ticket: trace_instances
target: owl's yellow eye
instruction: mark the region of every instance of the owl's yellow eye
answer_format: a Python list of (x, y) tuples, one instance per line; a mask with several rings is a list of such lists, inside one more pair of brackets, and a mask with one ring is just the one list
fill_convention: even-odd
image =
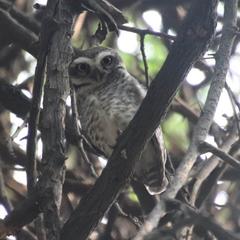
[(82, 75), (86, 75), (90, 73), (91, 68), (89, 64), (85, 63), (80, 63), (76, 66), (77, 68), (78, 73)]
[(110, 56), (105, 56), (101, 61), (101, 65), (104, 67), (110, 67), (113, 63), (113, 57), (109, 55)]

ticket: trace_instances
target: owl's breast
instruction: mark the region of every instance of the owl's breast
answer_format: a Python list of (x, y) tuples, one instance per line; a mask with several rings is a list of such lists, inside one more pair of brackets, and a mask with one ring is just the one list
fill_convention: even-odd
[(136, 86), (128, 85), (125, 80), (122, 84), (118, 82), (115, 85), (113, 81), (113, 83), (84, 95), (78, 96), (78, 110), (80, 117), (81, 124), (84, 131), (92, 143), (94, 145), (102, 151), (109, 157), (112, 152), (113, 148), (115, 145), (118, 137), (121, 132), (125, 130), (129, 123), (132, 119), (139, 107), (141, 103), (142, 97), (137, 91)]
[(100, 98), (95, 95), (89, 95), (80, 102), (81, 99), (78, 99), (78, 110), (81, 124), (83, 130), (93, 145), (95, 146), (103, 152), (108, 158), (111, 154), (114, 146), (115, 146), (118, 135), (118, 127), (113, 119), (112, 120), (111, 114), (108, 113), (106, 108), (104, 108), (104, 104), (98, 99)]
[(120, 131), (124, 131), (128, 124), (132, 119), (139, 107), (142, 101), (143, 96), (138, 93), (135, 86), (130, 85), (125, 81), (114, 82), (98, 93), (98, 97), (105, 112), (111, 120), (115, 122)]

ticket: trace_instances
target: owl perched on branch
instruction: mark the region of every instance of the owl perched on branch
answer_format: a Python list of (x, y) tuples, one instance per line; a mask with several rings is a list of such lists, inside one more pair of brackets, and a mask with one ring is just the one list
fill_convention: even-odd
[[(77, 107), (83, 130), (92, 144), (97, 148), (103, 152), (106, 157), (110, 157), (119, 135), (126, 128), (138, 109), (146, 93), (144, 87), (132, 76), (126, 70), (120, 57), (115, 50), (109, 48), (99, 47), (89, 49), (77, 52), (71, 65), (69, 71), (71, 82), (76, 91)], [(160, 193), (165, 189), (167, 182), (165, 172), (166, 152), (163, 143), (161, 130), (157, 129), (154, 135), (146, 145), (141, 156), (134, 169), (134, 177), (145, 185), (150, 194), (155, 194)]]

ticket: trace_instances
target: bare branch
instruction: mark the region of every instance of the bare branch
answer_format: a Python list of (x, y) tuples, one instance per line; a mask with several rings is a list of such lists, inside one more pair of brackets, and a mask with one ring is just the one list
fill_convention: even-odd
[[(166, 208), (177, 211), (175, 210), (180, 210), (184, 215), (181, 219), (179, 218), (176, 222), (171, 228), (167, 230), (165, 229), (157, 228), (144, 238), (144, 240), (153, 240), (164, 239), (167, 235), (174, 236), (178, 230), (184, 227), (193, 225), (202, 227), (208, 231), (212, 232), (217, 238), (218, 239), (236, 240), (239, 238), (229, 231), (224, 229), (218, 224), (213, 221), (210, 216), (208, 216), (204, 215), (195, 209), (186, 204), (183, 203), (177, 200), (169, 200), (169, 199), (165, 201), (166, 203)], [(171, 239), (175, 239), (177, 240), (179, 238), (170, 238)]]
[(17, 45), (21, 47), (25, 50), (32, 54), (34, 56), (38, 55), (37, 54), (37, 49), (36, 44), (38, 40), (37, 36), (26, 28), (20, 24), (14, 19), (11, 16), (11, 15), (4, 10), (0, 9), (0, 26), (2, 30), (3, 28), (4, 33), (1, 37), (0, 41), (1, 39), (2, 41), (2, 37), (9, 43), (13, 42)]
[(148, 89), (149, 87), (149, 80), (148, 69), (148, 65), (146, 57), (145, 48), (144, 43), (145, 35), (140, 35), (140, 48), (141, 52), (144, 65), (144, 69), (145, 75), (146, 85)]
[(205, 0), (203, 1), (196, 1), (196, 8), (192, 9), (176, 40), (173, 45), (171, 50), (165, 63), (150, 87), (148, 93), (135, 117), (130, 123), (126, 131), (122, 134), (114, 151), (106, 167), (90, 192), (83, 197), (79, 205), (71, 217), (64, 226), (62, 231), (61, 240), (70, 239), (86, 239), (89, 234), (94, 228), (115, 200), (119, 193), (127, 183), (132, 173), (135, 162), (137, 161), (144, 146), (147, 141), (152, 135), (159, 124), (165, 113), (167, 108), (177, 89), (193, 64), (205, 50), (213, 34), (215, 27), (215, 14), (213, 14), (217, 0)]
[(86, 153), (84, 149), (83, 142), (83, 137), (81, 132), (82, 130), (79, 120), (79, 118), (77, 110), (76, 95), (73, 87), (72, 85), (70, 90), (71, 100), (72, 115), (73, 121), (73, 128), (74, 128), (79, 139), (77, 145), (79, 150), (82, 157), (82, 158), (88, 166), (90, 170), (91, 174), (93, 178), (97, 178), (98, 176)]
[(135, 33), (141, 35), (151, 35), (159, 37), (164, 39), (173, 41), (176, 40), (176, 37), (174, 36), (159, 32), (154, 31), (147, 29), (140, 29), (135, 27), (131, 27), (123, 25), (117, 27), (120, 29), (126, 31)]
[(7, 11), (10, 15), (22, 25), (26, 28), (32, 31), (36, 34), (38, 34), (40, 30), (40, 23), (32, 17), (31, 17), (28, 15), (27, 15), (21, 11), (20, 11), (11, 3), (5, 0), (0, 0), (0, 8)]
[(35, 73), (34, 82), (32, 102), (30, 112), (28, 131), (27, 148), (27, 154), (28, 158), (27, 165), (27, 182), (28, 190), (30, 194), (33, 190), (35, 185), (37, 176), (36, 167), (36, 161), (35, 157), (36, 153), (36, 144), (37, 138), (36, 140), (37, 129), (39, 121), (40, 111), (40, 105), (42, 97), (43, 91), (44, 76), (45, 70), (45, 65), (46, 57), (48, 52), (50, 39), (51, 39), (54, 32), (57, 28), (57, 24), (52, 20), (54, 19), (45, 18), (42, 27), (40, 35), (40, 43), (39, 54)]
[[(214, 156), (212, 156), (197, 173), (197, 174), (194, 178), (196, 179), (195, 183), (194, 183), (190, 199), (191, 204), (195, 204), (197, 198), (198, 192), (202, 184), (211, 173), (218, 165), (220, 160), (219, 159), (218, 157)], [(233, 126), (229, 134), (225, 140), (224, 138), (224, 142), (221, 146), (222, 151), (227, 152), (229, 151), (231, 147), (237, 139), (236, 131), (237, 129), (236, 125), (234, 126)]]
[[(237, 18), (237, 0), (230, 0), (225, 2), (225, 7), (224, 22), (223, 33), (220, 46), (217, 55), (215, 70), (215, 72), (204, 108), (203, 109), (203, 113), (199, 119), (198, 123), (194, 129), (192, 140), (187, 152), (184, 158), (177, 169), (174, 179), (170, 182), (170, 186), (163, 195), (163, 197), (168, 198), (174, 198), (178, 192), (186, 182), (186, 181), (199, 153), (198, 149), (198, 145), (205, 140), (212, 122), (217, 105), (223, 88), (225, 84), (225, 79), (226, 75), (229, 65), (229, 61), (231, 53), (232, 48), (232, 44), (235, 37), (235, 30)], [(139, 236), (142, 236), (157, 224), (159, 218), (165, 214), (164, 207), (161, 202), (158, 205), (153, 211), (150, 216), (149, 221), (145, 224), (152, 227), (143, 229)], [(210, 1), (208, 4), (210, 10), (210, 5), (212, 7), (216, 7), (217, 1)], [(138, 237), (137, 240), (142, 238)]]
[(191, 109), (186, 102), (178, 97), (175, 97), (170, 107), (172, 110), (177, 112), (181, 114), (185, 117), (190, 121), (193, 123), (196, 123), (198, 121), (199, 115), (198, 113), (193, 110), (195, 109)]
[[(67, 2), (63, 0), (57, 0), (53, 1), (49, 1), (46, 10), (47, 19), (46, 20), (48, 24), (52, 24), (52, 30), (50, 29), (49, 35), (45, 36), (44, 42), (43, 46), (47, 46), (51, 38), (47, 60), (47, 67), (46, 82), (44, 92), (42, 119), (42, 135), (43, 147), (42, 170), (41, 178), (39, 180), (35, 189), (45, 198), (41, 203), (44, 215), (44, 221), (46, 232), (46, 239), (58, 240), (60, 232), (60, 223), (59, 212), (62, 195), (62, 186), (65, 175), (65, 167), (64, 163), (66, 158), (65, 153), (65, 124), (64, 124), (66, 112), (66, 100), (69, 95), (69, 85), (68, 68), (71, 61), (73, 51), (71, 45), (71, 32), (73, 21), (73, 15)], [(56, 31), (56, 22), (59, 26)]]
[(215, 72), (208, 95), (206, 102), (203, 109), (203, 113), (200, 118), (197, 125), (194, 129), (194, 134), (190, 145), (186, 155), (177, 170), (176, 175), (173, 182), (171, 183), (171, 187), (166, 191), (166, 196), (170, 197), (174, 197), (178, 191), (184, 184), (192, 167), (196, 160), (196, 156), (198, 155), (198, 145), (205, 140), (212, 122), (217, 105), (223, 88), (225, 84), (225, 79), (229, 64), (230, 55), (231, 55), (232, 44), (235, 37), (235, 34), (233, 30), (236, 26), (236, 12), (237, 0), (226, 1), (225, 12), (225, 20), (223, 30), (223, 34), (220, 46), (217, 55), (216, 63)]
[(240, 170), (240, 162), (236, 159), (231, 156), (220, 149), (215, 147), (212, 145), (206, 142), (204, 142), (199, 145), (199, 151), (202, 153), (210, 152), (212, 153), (233, 167), (239, 170)]

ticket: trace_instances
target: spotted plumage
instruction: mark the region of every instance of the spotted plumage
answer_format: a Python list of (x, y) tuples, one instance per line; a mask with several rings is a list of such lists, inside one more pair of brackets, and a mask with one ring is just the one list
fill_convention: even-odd
[[(83, 130), (92, 144), (102, 151), (106, 157), (110, 156), (116, 143), (118, 136), (126, 127), (138, 109), (146, 93), (144, 87), (132, 76), (126, 70), (121, 59), (115, 50), (108, 48), (97, 47), (86, 50), (77, 52), (69, 70), (71, 82), (76, 91), (78, 111)], [(150, 193), (159, 193), (164, 190), (167, 183), (165, 175), (165, 164), (166, 154), (163, 145), (161, 130), (159, 128), (150, 141), (147, 143), (140, 159), (135, 166), (134, 176), (145, 184)]]

